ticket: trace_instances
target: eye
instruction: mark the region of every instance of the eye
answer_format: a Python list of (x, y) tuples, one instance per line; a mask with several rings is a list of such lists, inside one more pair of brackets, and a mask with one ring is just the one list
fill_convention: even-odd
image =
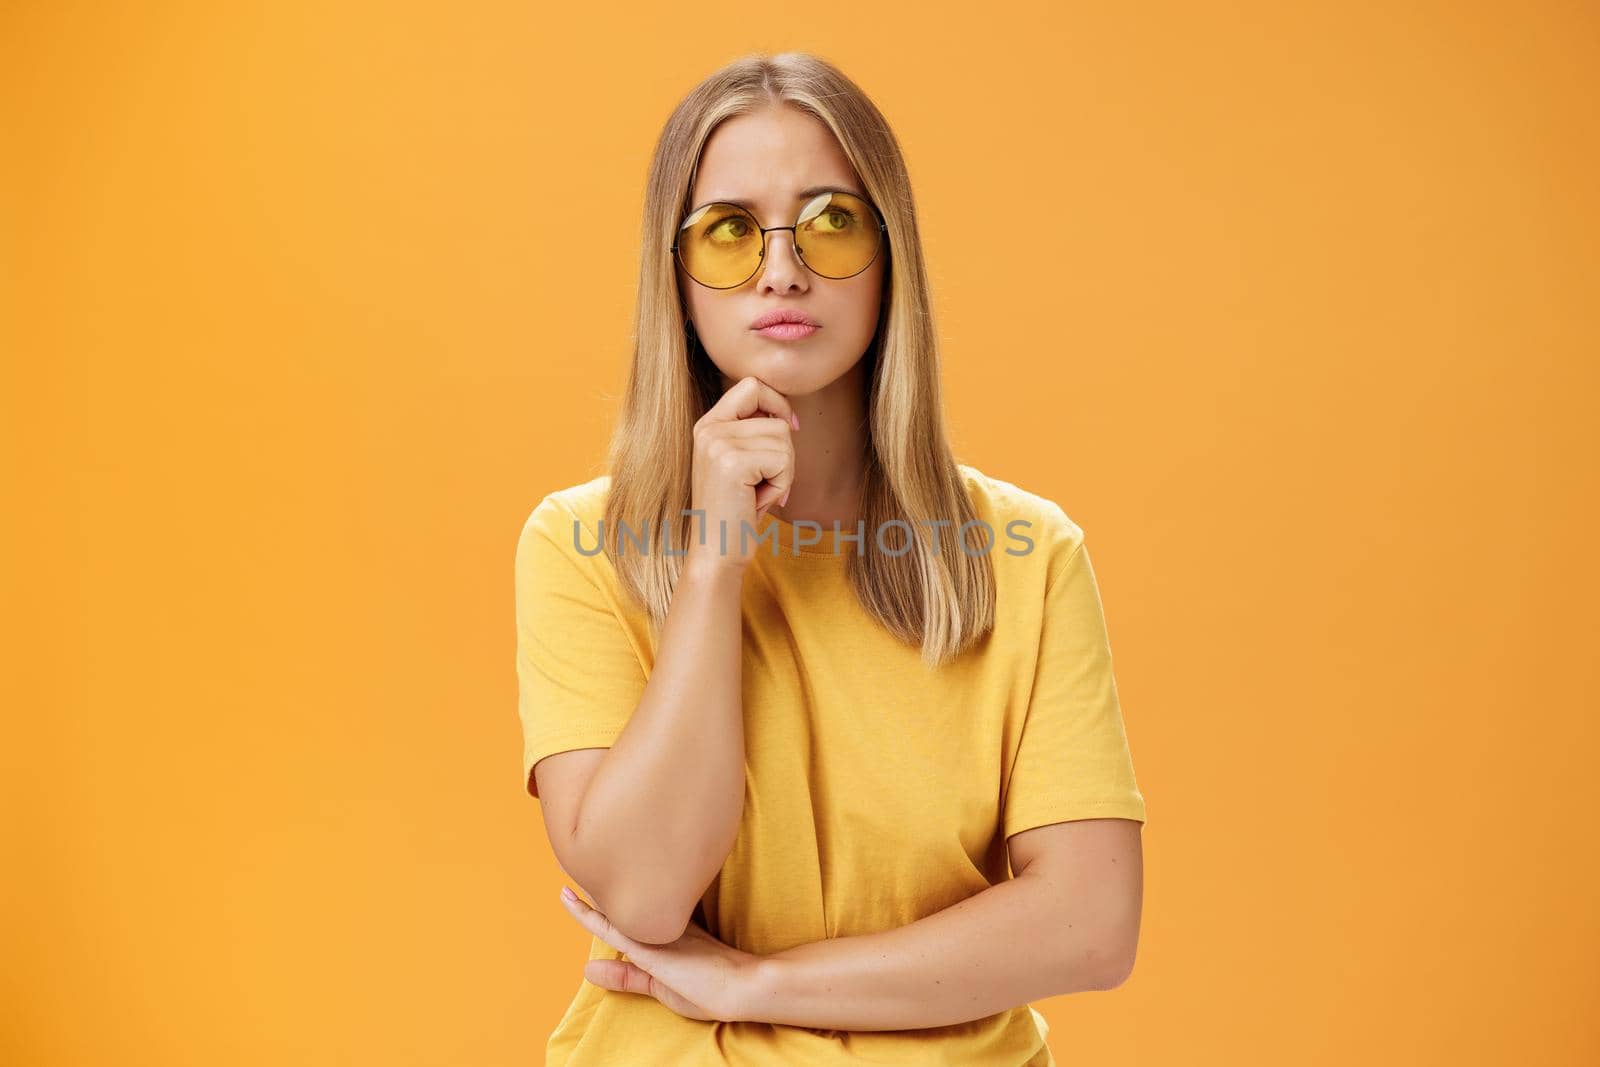
[(751, 231), (748, 220), (738, 215), (731, 215), (715, 223), (705, 231), (705, 236), (714, 241), (726, 243), (739, 240), (749, 235)]
[(819, 234), (830, 235), (848, 231), (857, 224), (858, 219), (855, 213), (848, 208), (841, 205), (831, 205), (806, 223), (806, 228)]

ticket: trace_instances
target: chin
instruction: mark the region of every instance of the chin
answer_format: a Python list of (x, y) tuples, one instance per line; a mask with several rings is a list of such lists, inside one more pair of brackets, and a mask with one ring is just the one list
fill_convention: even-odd
[(787, 396), (815, 393), (828, 385), (850, 370), (853, 361), (838, 358), (835, 354), (819, 350), (808, 350), (805, 345), (788, 342), (770, 342), (742, 363), (747, 373), (759, 378)]

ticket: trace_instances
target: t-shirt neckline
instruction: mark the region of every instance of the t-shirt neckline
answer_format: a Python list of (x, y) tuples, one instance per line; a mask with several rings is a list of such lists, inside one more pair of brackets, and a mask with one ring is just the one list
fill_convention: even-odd
[[(848, 556), (861, 552), (855, 540), (844, 540), (858, 532), (853, 524), (838, 523), (837, 538), (833, 525), (807, 521), (804, 526), (796, 525), (768, 511), (761, 514), (755, 533), (770, 539), (756, 544), (756, 537), (751, 538), (753, 555), (765, 558), (827, 560), (843, 563)], [(801, 532), (805, 535), (806, 543), (796, 543)], [(775, 526), (777, 531), (771, 535), (767, 532)]]

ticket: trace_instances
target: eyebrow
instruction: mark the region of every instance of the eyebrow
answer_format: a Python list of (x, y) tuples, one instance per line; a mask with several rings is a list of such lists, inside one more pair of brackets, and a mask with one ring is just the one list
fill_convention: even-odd
[[(795, 195), (795, 200), (804, 200), (828, 192), (839, 192), (865, 199), (865, 194), (845, 186), (831, 185), (820, 185), (802, 190)], [(725, 197), (714, 197), (702, 202), (691, 210), (696, 211), (713, 203), (722, 203), (731, 204), (753, 212), (755, 208), (750, 201)]]

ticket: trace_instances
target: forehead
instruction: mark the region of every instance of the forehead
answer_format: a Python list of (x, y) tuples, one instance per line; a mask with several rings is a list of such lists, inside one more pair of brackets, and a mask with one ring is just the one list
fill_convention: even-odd
[(819, 187), (841, 188), (865, 196), (863, 188), (837, 139), (821, 120), (787, 105), (727, 119), (714, 130), (704, 146), (690, 196), (691, 207), (712, 201), (743, 202), (755, 210), (765, 209), (781, 214), (798, 207), (804, 190)]

